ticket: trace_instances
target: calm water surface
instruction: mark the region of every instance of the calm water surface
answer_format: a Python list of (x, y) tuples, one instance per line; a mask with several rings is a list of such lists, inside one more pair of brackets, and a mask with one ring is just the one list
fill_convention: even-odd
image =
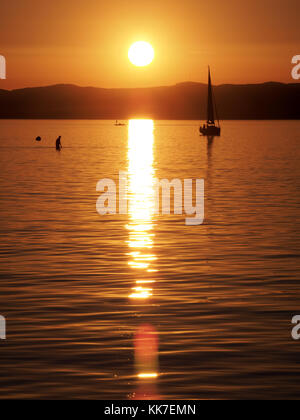
[[(0, 398), (96, 398), (100, 399), (153, 398), (171, 399), (190, 398), (300, 398), (300, 342), (291, 339), (291, 317), (300, 313), (299, 256), (299, 197), (300, 179), (299, 158), (300, 122), (224, 122), (222, 137), (209, 141), (198, 136), (198, 123), (191, 121), (132, 121), (128, 127), (114, 127), (112, 121), (1, 121), (0, 126), (0, 234), (0, 314), (7, 318), (7, 341), (0, 340)], [(201, 226), (185, 226), (185, 215), (156, 216), (153, 212), (153, 178), (205, 178), (205, 220)], [(128, 171), (129, 215), (100, 216), (96, 210), (96, 202), (100, 194), (95, 187), (101, 178), (118, 179), (119, 170)], [(59, 153), (53, 148), (57, 135), (62, 135), (63, 150)], [(33, 140), (38, 134), (44, 138), (40, 144)]]

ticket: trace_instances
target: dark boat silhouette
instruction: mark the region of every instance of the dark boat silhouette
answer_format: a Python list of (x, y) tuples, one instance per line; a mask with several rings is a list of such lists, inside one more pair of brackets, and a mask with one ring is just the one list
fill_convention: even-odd
[(217, 119), (218, 122), (216, 126), (215, 119), (215, 113), (217, 115), (217, 111), (215, 102), (213, 92), (211, 81), (210, 66), (208, 69), (208, 90), (207, 113), (207, 123), (202, 126), (200, 126), (199, 130), (202, 135), (207, 136), (220, 136), (221, 129), (219, 123), (219, 121), (218, 116)]
[(117, 122), (119, 121), (117, 119), (114, 125), (117, 126), (126, 126), (126, 124), (124, 123)]

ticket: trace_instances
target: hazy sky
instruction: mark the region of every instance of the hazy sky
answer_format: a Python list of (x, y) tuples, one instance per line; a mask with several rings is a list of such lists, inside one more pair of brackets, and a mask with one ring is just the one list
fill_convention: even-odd
[[(298, 0), (132, 0), (15, 0), (2, 2), (0, 9), (0, 53), (7, 58), (7, 80), (0, 80), (0, 89), (63, 83), (72, 83), (84, 86), (115, 87), (126, 87), (168, 85), (189, 80), (206, 82), (208, 63), (212, 66), (214, 83), (249, 83), (273, 80), (291, 83), (291, 57), (300, 53), (300, 35), (299, 26), (300, 4)], [(137, 40), (145, 40), (153, 45), (156, 55), (154, 62), (146, 68), (137, 68), (128, 62), (127, 54), (129, 46)]]

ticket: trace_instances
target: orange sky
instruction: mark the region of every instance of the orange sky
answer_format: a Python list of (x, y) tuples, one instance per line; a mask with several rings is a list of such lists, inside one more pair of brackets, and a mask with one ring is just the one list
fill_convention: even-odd
[[(300, 53), (299, 0), (209, 0), (68, 0), (15, 0), (8, 2), (2, 2), (0, 10), (0, 53), (7, 58), (7, 80), (0, 80), (0, 88), (14, 88), (62, 83), (72, 83), (84, 86), (113, 87), (131, 87), (167, 85), (185, 81), (207, 82), (207, 63), (212, 66), (214, 83), (252, 83), (270, 81), (295, 82), (291, 77), (291, 57)], [(129, 46), (137, 40), (145, 40), (153, 45), (156, 55), (154, 62), (146, 68), (137, 68), (128, 62), (127, 54)]]

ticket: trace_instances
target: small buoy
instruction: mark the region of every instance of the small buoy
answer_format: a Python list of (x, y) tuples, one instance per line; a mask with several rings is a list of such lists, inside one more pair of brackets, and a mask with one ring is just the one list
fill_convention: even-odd
[(37, 138), (36, 136), (36, 141), (41, 141), (41, 137), (39, 135)]

